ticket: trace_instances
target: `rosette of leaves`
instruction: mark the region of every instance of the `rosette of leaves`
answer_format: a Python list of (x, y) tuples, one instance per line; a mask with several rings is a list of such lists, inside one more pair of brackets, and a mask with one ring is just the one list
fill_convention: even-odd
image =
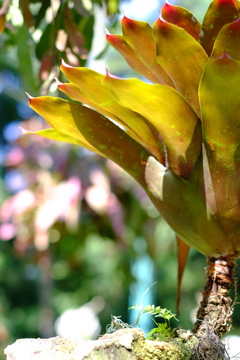
[(69, 101), (47, 96), (29, 99), (30, 106), (50, 124), (52, 128), (38, 132), (41, 136), (82, 146), (116, 162), (142, 185), (156, 207), (177, 235), (179, 254), (179, 287), (188, 251), (191, 246), (208, 258), (207, 281), (194, 330), (197, 335), (210, 328), (221, 335), (231, 327), (232, 303), (227, 294), (233, 277), (234, 269), (240, 250), (240, 61), (240, 3), (235, 0), (214, 0), (209, 6), (202, 24), (186, 9), (166, 3), (162, 8), (160, 16), (152, 27), (147, 23), (130, 19), (124, 16), (121, 22), (123, 35), (106, 35), (107, 41), (122, 54), (133, 69), (152, 83), (148, 83), (137, 79), (120, 79), (109, 73), (105, 76), (83, 67), (75, 68), (63, 63), (61, 69), (69, 83), (58, 83), (59, 89), (69, 97)]

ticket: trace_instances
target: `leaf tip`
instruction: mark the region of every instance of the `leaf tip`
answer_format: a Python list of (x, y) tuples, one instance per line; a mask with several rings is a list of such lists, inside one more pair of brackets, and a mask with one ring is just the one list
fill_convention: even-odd
[(124, 9), (122, 9), (123, 17), (123, 18), (126, 17)]
[(28, 130), (25, 129), (21, 127), (17, 127), (20, 129), (21, 133), (21, 135), (24, 135), (29, 133)]
[(55, 80), (58, 87), (63, 84), (57, 77), (54, 77), (54, 81)]
[(105, 28), (106, 36), (112, 35), (111, 34), (107, 28)]
[(28, 98), (28, 104), (31, 105), (32, 100), (35, 99), (35, 98), (31, 96), (31, 95), (26, 92), (25, 92)]
[(162, 27), (162, 25), (166, 24), (166, 22), (163, 17), (162, 14), (163, 13), (160, 13), (158, 19), (155, 21), (154, 26), (155, 27), (160, 27), (158, 28)]
[(136, 21), (132, 19), (128, 18), (124, 13), (124, 16), (121, 21), (121, 26), (124, 28), (126, 28), (134, 30), (136, 27)]
[(176, 8), (171, 4), (167, 1), (166, 1), (161, 10), (161, 14), (160, 15), (162, 18), (163, 20), (163, 17), (174, 17), (176, 14)]
[(120, 45), (118, 44), (121, 43), (121, 42), (118, 35), (115, 35), (111, 34), (106, 28), (106, 39), (112, 46), (116, 45)]
[(123, 79), (113, 74), (106, 68), (106, 78), (110, 77), (108, 78), (118, 79), (122, 80)]
[(233, 59), (229, 54), (227, 51), (223, 51), (222, 55), (221, 55), (215, 60), (222, 60), (224, 62), (228, 62), (229, 60), (232, 61)]
[(61, 64), (60, 68), (62, 69), (63, 68), (72, 68), (74, 67), (70, 65), (65, 62), (63, 58), (61, 60)]

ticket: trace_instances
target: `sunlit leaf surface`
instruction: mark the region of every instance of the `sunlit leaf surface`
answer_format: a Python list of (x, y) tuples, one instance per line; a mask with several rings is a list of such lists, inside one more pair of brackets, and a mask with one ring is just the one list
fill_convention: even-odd
[[(122, 105), (126, 107), (130, 107), (135, 111), (146, 117), (159, 132), (162, 136), (166, 144), (168, 155), (169, 166), (171, 170), (177, 174), (181, 174), (184, 178), (188, 176), (200, 152), (201, 144), (201, 131), (197, 116), (183, 97), (176, 91), (170, 87), (166, 87), (162, 85), (153, 85), (147, 84), (136, 79), (124, 80), (119, 80), (108, 76), (104, 79), (103, 84), (109, 87), (117, 101)], [(166, 103), (167, 96), (169, 103)]]
[(175, 87), (186, 99), (190, 104), (198, 116), (200, 116), (198, 93), (198, 87), (202, 74), (204, 68), (208, 60), (207, 54), (196, 40), (183, 29), (175, 25), (166, 22), (158, 18), (154, 25), (154, 33), (156, 44), (156, 49), (159, 62), (173, 82)]

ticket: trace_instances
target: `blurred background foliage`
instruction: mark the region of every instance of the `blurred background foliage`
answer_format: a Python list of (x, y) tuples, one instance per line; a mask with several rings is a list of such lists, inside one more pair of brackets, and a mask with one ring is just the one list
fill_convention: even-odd
[[(104, 27), (115, 33), (120, 33), (119, 21), (122, 8), (128, 16), (153, 23), (162, 5), (161, 1), (153, 0), (144, 5), (142, 1), (96, 0), (44, 0), (0, 1), (0, 49), (0, 135), (1, 147), (0, 206), (0, 359), (4, 359), (3, 349), (18, 338), (27, 337), (49, 337), (58, 334), (77, 338), (90, 339), (104, 332), (111, 319), (111, 314), (122, 317), (123, 321), (132, 323), (138, 314), (127, 308), (140, 302), (141, 295), (156, 280), (156, 285), (147, 292), (144, 298), (145, 305), (151, 303), (169, 308), (174, 312), (177, 280), (177, 260), (174, 234), (158, 213), (142, 189), (122, 170), (114, 163), (84, 149), (32, 136), (21, 137), (20, 127), (36, 131), (45, 127), (44, 121), (27, 106), (25, 90), (34, 96), (42, 94), (58, 94), (54, 78), (58, 77), (64, 82), (58, 68), (62, 58), (72, 66), (87, 66), (104, 73), (106, 66), (118, 76), (135, 76), (116, 52), (107, 46), (104, 39)], [(182, 302), (180, 324), (186, 328), (191, 328), (199, 298), (199, 290), (204, 286), (204, 274), (205, 258), (192, 249), (189, 257), (182, 288)], [(210, 1), (180, 0), (178, 4), (187, 7), (201, 20)], [(234, 334), (240, 333), (238, 310), (234, 313)], [(148, 332), (153, 324), (143, 319), (143, 329)], [(172, 326), (180, 325), (173, 321)]]

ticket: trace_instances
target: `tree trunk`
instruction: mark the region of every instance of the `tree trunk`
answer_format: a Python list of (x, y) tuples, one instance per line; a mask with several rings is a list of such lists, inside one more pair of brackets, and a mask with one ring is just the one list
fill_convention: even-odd
[(207, 276), (205, 289), (202, 292), (203, 297), (198, 311), (196, 317), (196, 321), (193, 332), (199, 336), (210, 329), (216, 332), (220, 336), (231, 329), (232, 323), (232, 317), (234, 302), (232, 305), (232, 299), (227, 295), (231, 285), (234, 280), (234, 276), (236, 263), (236, 256), (221, 258), (217, 259), (213, 258), (207, 258)]
[(223, 345), (220, 339), (223, 334), (231, 329), (232, 323), (232, 314), (235, 303), (228, 295), (231, 285), (235, 280), (234, 276), (237, 256), (227, 256), (229, 257), (213, 258), (207, 258), (207, 270), (206, 284), (205, 288), (202, 292), (203, 297), (198, 311), (196, 317), (196, 321), (193, 330), (193, 332), (199, 340), (195, 345), (195, 349), (196, 355), (193, 359), (218, 359), (220, 360), (229, 358)]

